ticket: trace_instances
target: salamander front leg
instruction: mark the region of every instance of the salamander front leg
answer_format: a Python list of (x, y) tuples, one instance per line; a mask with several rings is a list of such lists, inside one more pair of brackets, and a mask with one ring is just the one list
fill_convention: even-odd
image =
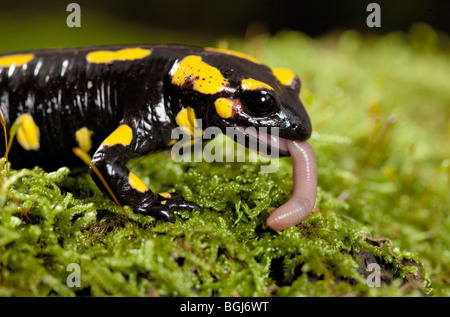
[[(132, 128), (125, 124), (120, 126), (107, 138), (103, 142), (92, 157), (92, 163), (99, 171), (108, 185), (112, 193), (121, 204), (131, 206), (135, 212), (155, 217), (166, 221), (175, 222), (174, 210), (181, 209), (191, 210), (196, 209), (202, 211), (201, 207), (192, 202), (174, 198), (169, 193), (156, 194), (151, 191), (136, 175), (129, 171), (126, 165), (129, 159), (136, 154), (130, 149), (135, 147)], [(102, 182), (91, 168), (91, 174), (98, 187), (102, 189), (106, 194), (111, 195), (107, 190)]]

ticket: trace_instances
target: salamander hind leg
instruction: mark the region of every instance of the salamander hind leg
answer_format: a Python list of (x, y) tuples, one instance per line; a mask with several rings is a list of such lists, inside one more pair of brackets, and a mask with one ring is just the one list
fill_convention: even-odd
[[(93, 155), (91, 163), (98, 169), (104, 180), (100, 179), (91, 167), (91, 175), (98, 186), (102, 191), (116, 199), (121, 204), (131, 206), (135, 212), (155, 217), (157, 219), (173, 222), (175, 221), (174, 210), (191, 210), (196, 209), (202, 211), (201, 207), (194, 203), (180, 199), (167, 193), (157, 194), (153, 193), (139, 178), (126, 167), (128, 160), (137, 155), (132, 149), (136, 149), (135, 139), (133, 129), (128, 125), (122, 124), (110, 135), (105, 139)], [(106, 182), (106, 188), (104, 182)]]

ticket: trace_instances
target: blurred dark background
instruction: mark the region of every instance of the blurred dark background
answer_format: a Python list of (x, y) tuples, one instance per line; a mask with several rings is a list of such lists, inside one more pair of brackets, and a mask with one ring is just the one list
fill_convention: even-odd
[[(364, 0), (341, 0), (337, 1), (311, 0), (300, 1), (278, 0), (229, 0), (219, 1), (203, 0), (193, 1), (166, 0), (162, 1), (133, 1), (131, 6), (125, 1), (102, 1), (101, 7), (118, 17), (155, 25), (167, 28), (184, 29), (188, 31), (203, 32), (221, 34), (225, 32), (232, 34), (243, 34), (250, 23), (258, 23), (272, 32), (287, 28), (299, 30), (312, 36), (317, 36), (335, 29), (355, 29), (363, 33), (368, 32), (386, 33), (396, 30), (407, 31), (410, 26), (416, 22), (421, 21), (448, 33), (450, 29), (450, 1), (434, 0), (380, 0), (376, 1)], [(366, 18), (370, 13), (366, 11), (367, 5), (373, 2), (378, 3), (381, 8), (382, 27), (372, 29), (366, 26)]]
[[(314, 37), (333, 31), (353, 29), (363, 34), (384, 34), (394, 31), (408, 31), (416, 22), (425, 22), (439, 32), (450, 34), (450, 1), (444, 0), (338, 0), (331, 1), (317, 0), (294, 1), (284, 0), (226, 0), (222, 1), (202, 0), (127, 0), (99, 0), (95, 1), (79, 0), (40, 1), (0, 0), (0, 50), (6, 41), (10, 47), (38, 47), (40, 40), (51, 45), (89, 44), (101, 44), (104, 32), (108, 29), (112, 33), (117, 34), (116, 40), (124, 42), (123, 38), (133, 41), (133, 32), (138, 33), (146, 30), (144, 41), (153, 42), (168, 40), (191, 39), (197, 37), (201, 41), (193, 40), (183, 42), (208, 42), (228, 36), (243, 38), (260, 33), (272, 33), (285, 29), (298, 30)], [(70, 13), (65, 10), (70, 2), (78, 3), (81, 8), (82, 28), (68, 28), (65, 22)], [(365, 21), (370, 13), (366, 11), (367, 5), (374, 2), (381, 6), (381, 28), (369, 28)], [(120, 31), (126, 29), (127, 35), (119, 36)], [(111, 40), (111, 33), (103, 37)], [(125, 28), (133, 25), (134, 31)]]
[[(363, 33), (367, 32), (386, 33), (396, 30), (405, 31), (414, 23), (419, 21), (424, 22), (439, 30), (450, 33), (450, 0), (341, 0), (337, 1), (311, 0), (300, 1), (278, 0), (226, 0), (222, 1), (202, 0), (171, 0), (149, 1), (139, 0), (119, 1), (111, 0), (83, 1), (79, 0), (57, 1), (20, 1), (0, 0), (0, 11), (26, 11), (37, 14), (43, 11), (54, 11), (65, 7), (72, 2), (80, 4), (83, 13), (90, 10), (112, 15), (117, 19), (169, 29), (220, 35), (224, 34), (237, 35), (243, 34), (251, 23), (257, 22), (271, 32), (287, 28), (299, 30), (312, 36), (320, 35), (334, 29), (355, 29)], [(373, 2), (378, 3), (381, 8), (382, 28), (370, 28), (366, 26), (367, 5)]]

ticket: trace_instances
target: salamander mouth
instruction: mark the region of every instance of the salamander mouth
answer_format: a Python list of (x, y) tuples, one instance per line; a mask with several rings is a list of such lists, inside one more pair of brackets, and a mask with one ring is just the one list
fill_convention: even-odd
[[(267, 133), (256, 128), (252, 127), (239, 126), (235, 126), (233, 131), (237, 138), (237, 142), (247, 147), (252, 150), (256, 151), (260, 154), (268, 156), (272, 158), (276, 158), (282, 156), (289, 156), (289, 152), (287, 146), (286, 139), (273, 134)], [(264, 129), (268, 132), (270, 132), (270, 129)]]

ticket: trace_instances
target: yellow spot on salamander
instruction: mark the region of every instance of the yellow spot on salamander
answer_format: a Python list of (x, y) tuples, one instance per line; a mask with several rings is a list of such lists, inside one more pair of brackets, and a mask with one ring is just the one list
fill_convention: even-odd
[(131, 187), (140, 192), (144, 192), (148, 190), (148, 188), (134, 173), (130, 172), (129, 174), (128, 181)]
[(86, 127), (81, 128), (75, 132), (75, 137), (78, 143), (79, 149), (80, 147), (83, 151), (88, 152), (92, 149), (92, 141), (91, 136), (93, 132)]
[(172, 141), (171, 139), (167, 145), (169, 146), (173, 146), (176, 142), (177, 144), (177, 140), (176, 139), (172, 139)]
[(245, 59), (257, 64), (261, 64), (261, 62), (255, 58), (251, 56), (244, 53), (232, 50), (227, 49), (215, 48), (210, 47), (206, 47), (205, 50), (214, 51), (222, 53), (229, 55), (231, 55)]
[(278, 69), (273, 69), (272, 71), (274, 75), (280, 82), (282, 84), (286, 86), (290, 86), (297, 77), (295, 73), (288, 69), (280, 68), (276, 68)]
[(234, 103), (230, 99), (226, 98), (218, 98), (214, 103), (217, 114), (221, 117), (225, 119), (229, 119), (232, 115), (232, 111)]
[(176, 124), (180, 127), (184, 134), (190, 136), (189, 140), (185, 140), (181, 146), (183, 147), (194, 144), (202, 139), (204, 132), (199, 126), (196, 120), (196, 116), (194, 110), (190, 107), (186, 107), (188, 108), (183, 109), (177, 114), (176, 119)]
[(242, 80), (241, 85), (242, 90), (251, 90), (266, 89), (273, 90), (273, 88), (269, 85), (263, 82), (254, 79), (248, 78), (250, 79), (246, 79)]
[(178, 126), (182, 127), (185, 133), (192, 136), (196, 137), (197, 136), (201, 136), (203, 133), (203, 131), (199, 131), (198, 124), (196, 120), (196, 117), (194, 109), (190, 107), (186, 107), (188, 108), (183, 109), (177, 114), (176, 118), (176, 122)]
[(166, 205), (167, 201), (168, 200), (165, 200), (161, 201), (162, 206), (163, 205)]
[(102, 145), (108, 146), (112, 146), (117, 144), (121, 144), (125, 146), (127, 146), (131, 144), (132, 138), (133, 137), (132, 130), (128, 125), (121, 125), (111, 134), (102, 142)]
[(0, 56), (0, 66), (7, 67), (9, 67), (13, 65), (17, 67), (25, 64), (29, 62), (34, 59), (35, 56), (32, 54), (16, 54), (12, 55)]
[(192, 83), (194, 90), (206, 94), (214, 94), (222, 91), (227, 82), (218, 69), (203, 62), (200, 56), (191, 55), (186, 57), (174, 66), (171, 71), (172, 79), (172, 83), (179, 86), (182, 86), (187, 83)]
[(22, 114), (15, 120), (18, 124), (17, 136), (17, 140), (22, 147), (27, 151), (34, 150), (36, 151), (40, 149), (40, 132), (39, 128), (35, 123), (31, 115), (27, 114)]
[(159, 195), (167, 199), (170, 199), (172, 197), (170, 193), (166, 192), (163, 192), (159, 193)]
[(87, 61), (91, 63), (105, 63), (109, 64), (115, 61), (127, 61), (132, 60), (141, 59), (150, 55), (151, 54), (151, 50), (139, 48), (128, 48), (115, 51), (109, 51), (103, 50), (90, 52), (86, 56)]

